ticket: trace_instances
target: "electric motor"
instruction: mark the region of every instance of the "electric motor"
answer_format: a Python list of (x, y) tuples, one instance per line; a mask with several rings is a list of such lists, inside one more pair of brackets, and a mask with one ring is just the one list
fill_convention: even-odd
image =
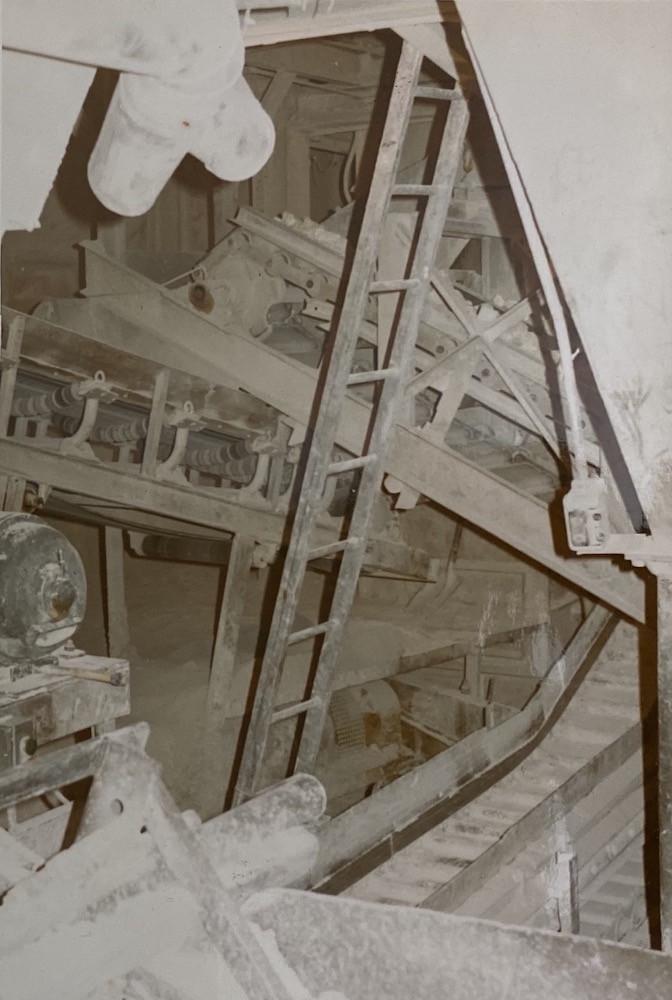
[(38, 661), (53, 654), (70, 639), (83, 619), (86, 600), (86, 579), (80, 556), (69, 541), (57, 530), (38, 517), (17, 513), (0, 513), (0, 661), (11, 662)]

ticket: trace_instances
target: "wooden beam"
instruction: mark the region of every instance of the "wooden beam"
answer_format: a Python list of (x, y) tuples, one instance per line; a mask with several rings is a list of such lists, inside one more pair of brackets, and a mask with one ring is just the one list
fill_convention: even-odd
[(310, 146), (307, 136), (298, 129), (288, 127), (286, 135), (286, 159), (287, 191), (286, 210), (299, 218), (311, 218), (311, 175)]
[(366, 4), (358, 0), (333, 0), (326, 5), (323, 12), (289, 17), (283, 10), (263, 12), (255, 11), (254, 17), (243, 23), (243, 36), (246, 47), (272, 45), (281, 42), (359, 32), (369, 32), (391, 27), (397, 30), (400, 26), (420, 24), (437, 24), (457, 18), (454, 3), (449, 0), (415, 0), (411, 3), (406, 0), (367, 0)]
[(280, 214), (287, 207), (287, 183), (288, 179), (287, 164), (287, 109), (286, 104), (289, 92), (296, 77), (296, 73), (282, 70), (278, 72), (270, 83), (261, 101), (263, 107), (273, 120), (276, 126), (276, 139), (274, 152), (265, 166), (252, 178), (252, 203), (255, 208), (269, 216)]
[(330, 44), (327, 38), (316, 42), (308, 41), (290, 43), (273, 48), (247, 49), (245, 62), (247, 70), (289, 71), (302, 77), (334, 83), (372, 87), (377, 85), (383, 60), (366, 52), (348, 48), (342, 45)]

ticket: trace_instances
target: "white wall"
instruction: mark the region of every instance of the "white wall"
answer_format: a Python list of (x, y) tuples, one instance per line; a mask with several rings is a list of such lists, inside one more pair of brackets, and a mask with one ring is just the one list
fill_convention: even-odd
[(6, 50), (2, 52), (2, 230), (32, 230), (38, 227), (41, 213), (64, 154), (75, 123), (95, 72), (94, 68), (18, 52)]
[(501, 122), (623, 451), (652, 527), (672, 529), (672, 306), (672, 4), (667, 0), (549, 2), (537, 0), (457, 0), (466, 35)]

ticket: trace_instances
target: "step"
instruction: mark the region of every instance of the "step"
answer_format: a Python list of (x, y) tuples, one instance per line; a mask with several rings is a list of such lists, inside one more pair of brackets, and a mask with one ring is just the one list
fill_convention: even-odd
[(305, 640), (328, 632), (336, 623), (330, 619), (326, 621), (297, 631), (289, 635), (287, 641), (287, 645), (292, 645)]
[(347, 386), (373, 383), (371, 382), (382, 381), (399, 375), (399, 369), (390, 366), (390, 368), (376, 369), (367, 371), (352, 373), (348, 378)]
[(419, 85), (415, 91), (415, 97), (419, 99), (444, 100), (450, 101), (463, 99), (463, 95), (460, 90), (453, 89), (441, 88), (424, 85)]
[(343, 552), (347, 549), (356, 547), (362, 540), (361, 538), (354, 536), (344, 539), (323, 545), (310, 550), (307, 556), (308, 561), (326, 557)]
[(319, 697), (312, 697), (310, 699), (290, 705), (282, 709), (277, 710), (273, 713), (271, 721), (274, 723), (295, 717), (320, 706), (322, 702)]
[(428, 196), (439, 193), (446, 190), (445, 185), (435, 184), (396, 184), (392, 190), (392, 196)]
[(378, 280), (371, 283), (369, 289), (369, 294), (376, 294), (390, 292), (397, 292), (413, 290), (419, 287), (423, 283), (417, 278)]
[(364, 468), (377, 460), (377, 455), (373, 454), (366, 455), (331, 463), (328, 467), (327, 475), (339, 475), (343, 473)]

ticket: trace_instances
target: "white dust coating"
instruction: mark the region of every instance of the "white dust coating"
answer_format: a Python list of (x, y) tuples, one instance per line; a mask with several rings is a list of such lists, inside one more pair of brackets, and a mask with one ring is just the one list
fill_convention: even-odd
[[(10, 956), (26, 942), (34, 942), (53, 927), (81, 920), (83, 914), (99, 900), (112, 894), (119, 886), (137, 884), (146, 874), (152, 846), (137, 831), (133, 840), (129, 829), (133, 822), (126, 817), (122, 817), (106, 827), (93, 833), (73, 848), (54, 857), (38, 875), (19, 884), (5, 897), (0, 913), (2, 928), (0, 936), (0, 958)], [(0, 975), (0, 989), (5, 984)], [(39, 907), (35, 906), (35, 898), (39, 898)], [(101, 857), (107, 860), (101, 866)]]
[(185, 1000), (247, 1000), (247, 996), (222, 956), (210, 942), (202, 942), (190, 941), (179, 952), (165, 951), (148, 962), (144, 962), (144, 968), (161, 980), (168, 982)]
[(319, 844), (316, 837), (301, 826), (277, 831), (271, 836), (252, 837), (243, 844), (236, 845), (238, 849), (225, 857), (214, 858), (215, 867), (225, 887), (236, 896), (243, 897), (250, 893), (245, 891), (254, 884), (256, 889), (261, 888), (260, 881), (265, 885), (288, 885), (304, 876), (317, 859)]
[(478, 645), (483, 648), (490, 633), (492, 624), (501, 595), (498, 591), (494, 591), (489, 585), (487, 597), (478, 628)]
[(311, 994), (303, 985), (295, 973), (287, 964), (277, 944), (275, 933), (271, 930), (263, 930), (250, 922), (250, 929), (264, 951), (271, 965), (281, 980), (291, 1000), (314, 1000)]
[(346, 996), (339, 991), (330, 990), (320, 993), (318, 997), (314, 997), (303, 985), (292, 968), (287, 963), (278, 946), (274, 930), (263, 930), (252, 922), (249, 927), (268, 957), (270, 963), (281, 980), (291, 1000), (347, 1000)]
[(63, 157), (74, 125), (95, 72), (94, 68), (42, 58), (27, 53), (4, 50), (2, 58), (2, 147), (12, 154), (3, 156), (2, 169), (2, 230), (33, 230), (39, 227), (39, 218)]
[(61, 1000), (84, 1000), (103, 981), (108, 981), (126, 973), (142, 964), (148, 957), (167, 950), (177, 951), (199, 922), (199, 908), (192, 895), (177, 885), (170, 885), (121, 901), (112, 912), (97, 914), (93, 919), (82, 919), (45, 933), (37, 940), (7, 956), (0, 963), (0, 1000), (34, 1000), (51, 997)]

